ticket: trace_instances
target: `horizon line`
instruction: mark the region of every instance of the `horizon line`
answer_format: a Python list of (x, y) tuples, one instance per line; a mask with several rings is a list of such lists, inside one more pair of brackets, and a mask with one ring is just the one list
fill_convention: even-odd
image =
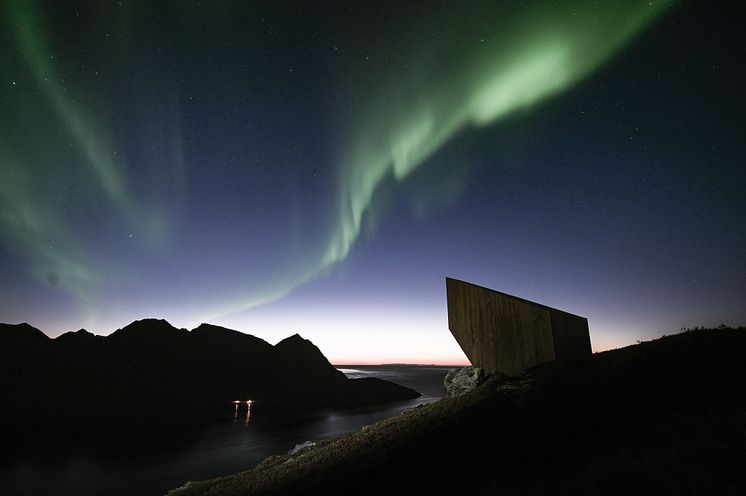
[(445, 362), (447, 363), (429, 362), (402, 362), (399, 361), (395, 362), (365, 362), (331, 363), (336, 368), (340, 367), (344, 368), (362, 366), (427, 366), (450, 367), (460, 367), (471, 366), (472, 364), (468, 362), (461, 363)]

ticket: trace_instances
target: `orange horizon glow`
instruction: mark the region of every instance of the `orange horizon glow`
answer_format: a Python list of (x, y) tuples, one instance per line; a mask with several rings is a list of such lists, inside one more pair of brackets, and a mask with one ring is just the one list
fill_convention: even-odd
[(389, 366), (400, 365), (423, 366), (461, 367), (469, 366), (472, 364), (468, 362), (456, 362), (422, 361), (418, 362), (412, 361), (372, 361), (369, 360), (365, 361), (329, 361), (335, 367), (340, 367), (345, 368), (359, 366)]
[[(349, 360), (329, 359), (330, 363), (335, 367), (340, 368), (345, 368), (357, 366), (387, 366), (400, 365), (423, 366), (462, 367), (473, 365), (467, 360), (462, 360), (436, 359), (432, 360), (420, 359), (400, 359), (374, 360), (370, 359), (364, 360)], [(636, 340), (627, 339), (598, 339), (592, 346), (592, 353), (595, 354), (627, 347), (636, 344)]]

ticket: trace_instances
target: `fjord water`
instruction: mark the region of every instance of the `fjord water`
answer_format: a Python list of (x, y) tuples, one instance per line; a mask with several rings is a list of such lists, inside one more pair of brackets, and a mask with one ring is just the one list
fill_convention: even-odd
[[(172, 435), (163, 438), (131, 439), (121, 450), (115, 445), (93, 451), (87, 448), (66, 447), (62, 452), (52, 449), (18, 458), (11, 453), (3, 453), (0, 469), (0, 495), (53, 495), (122, 494), (159, 495), (190, 480), (199, 480), (223, 476), (251, 468), (268, 456), (284, 453), (299, 443), (329, 438), (358, 430), (364, 426), (400, 413), (404, 409), (435, 401), (443, 396), (442, 381), (449, 368), (437, 366), (387, 365), (383, 366), (352, 366), (337, 367), (350, 378), (379, 377), (417, 390), (422, 396), (413, 400), (352, 409), (319, 409), (264, 412), (260, 405), (253, 405), (248, 420), (246, 405), (240, 405), (237, 415), (234, 405), (227, 404), (225, 416), (202, 428), (180, 434), (176, 441)], [(179, 416), (178, 406), (174, 406), (173, 416)], [(50, 423), (55, 420), (50, 413)]]

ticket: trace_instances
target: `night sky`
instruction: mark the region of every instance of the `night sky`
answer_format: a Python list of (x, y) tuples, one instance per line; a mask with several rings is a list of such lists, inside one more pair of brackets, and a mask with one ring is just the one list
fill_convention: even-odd
[(0, 12), (0, 322), (28, 322), (53, 336), (82, 327), (106, 335), (136, 319), (155, 316), (187, 329), (206, 321), (247, 332), (274, 343), (296, 331), (315, 342), (333, 362), (465, 362), (447, 327), (445, 276), (462, 279), (588, 317), (594, 351), (616, 347), (693, 326), (746, 323), (746, 150), (743, 48), (746, 44), (736, 2), (578, 2), (384, 1), (367, 2), (119, 1), (1, 1)]

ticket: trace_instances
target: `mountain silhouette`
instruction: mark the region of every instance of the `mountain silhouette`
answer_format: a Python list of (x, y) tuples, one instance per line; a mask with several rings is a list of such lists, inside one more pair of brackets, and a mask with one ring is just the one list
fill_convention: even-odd
[(349, 378), (334, 368), (314, 344), (296, 334), (273, 346), (262, 339), (233, 330), (204, 323), (191, 331), (176, 328), (164, 320), (146, 319), (133, 322), (106, 337), (96, 336), (83, 329), (51, 339), (41, 331), (27, 324), (0, 324), (0, 391), (3, 395), (0, 410), (5, 425), (31, 426), (46, 422), (52, 416), (59, 421), (82, 422), (104, 419), (108, 422), (127, 423), (146, 423), (161, 413), (177, 411), (187, 417), (203, 417), (231, 408), (230, 401), (253, 399), (255, 409), (286, 408), (290, 406), (340, 406), (403, 400), (420, 396), (416, 391), (385, 381)]

